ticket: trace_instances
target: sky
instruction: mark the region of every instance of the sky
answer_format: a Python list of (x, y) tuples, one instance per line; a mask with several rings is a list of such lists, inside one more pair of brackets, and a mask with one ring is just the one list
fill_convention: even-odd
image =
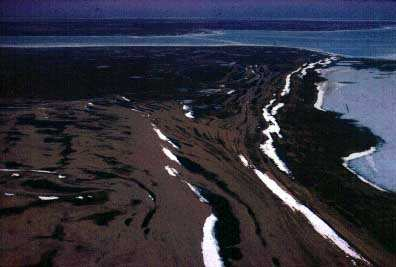
[(361, 19), (376, 20), (381, 19), (396, 20), (396, 1), (366, 0), (246, 0), (242, 1), (232, 0), (0, 0), (0, 17), (27, 18), (150, 18), (167, 18), (171, 17), (182, 18), (221, 18), (228, 19), (232, 18), (247, 19), (288, 19), (292, 18), (305, 19)]

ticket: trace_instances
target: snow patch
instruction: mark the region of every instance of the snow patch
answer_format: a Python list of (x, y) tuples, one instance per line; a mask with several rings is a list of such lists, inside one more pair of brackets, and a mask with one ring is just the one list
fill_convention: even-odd
[(180, 165), (181, 165), (181, 164), (175, 155), (168, 149), (164, 147), (163, 146), (162, 150), (165, 155), (171, 160), (174, 161)]
[(41, 200), (45, 201), (56, 200), (60, 198), (56, 196), (39, 196), (38, 198)]
[(179, 149), (179, 147), (175, 144), (167, 137), (160, 131), (161, 130), (157, 128), (156, 125), (152, 124), (153, 129), (156, 134), (157, 134), (160, 139), (167, 142), (173, 146), (174, 148)]
[(309, 64), (301, 70), (300, 77), (301, 78), (303, 78), (306, 74), (307, 76), (307, 70), (315, 68), (318, 65), (322, 65), (320, 66), (325, 67), (332, 63), (333, 61), (337, 59), (337, 57), (333, 57), (335, 56), (321, 60)]
[(218, 220), (215, 215), (211, 214), (210, 216), (206, 218), (203, 229), (203, 240), (201, 245), (202, 247), (203, 258), (205, 267), (220, 267), (225, 266), (220, 256), (219, 252), (220, 250), (215, 235), (215, 226)]
[(323, 104), (324, 96), (328, 83), (327, 81), (323, 81), (325, 82), (316, 83), (315, 85), (317, 89), (318, 93), (317, 95), (317, 99), (315, 103), (314, 104), (314, 108), (315, 108), (322, 111), (326, 111), (326, 110), (322, 108)]
[(5, 191), (4, 196), (10, 197), (11, 196), (15, 196), (15, 194), (6, 192)]
[[(328, 85), (328, 81), (325, 81), (317, 83), (315, 85), (318, 92), (317, 99), (314, 105), (314, 109), (315, 108), (322, 111), (326, 111), (323, 107), (322, 108), (323, 104), (324, 95)], [(322, 67), (326, 67), (334, 61), (337, 60), (337, 57), (333, 56), (334, 57), (327, 58), (324, 60), (318, 62), (317, 64), (321, 65)], [(323, 70), (321, 69), (316, 69), (316, 71), (320, 76), (323, 72)]]
[(190, 112), (185, 113), (185, 115), (187, 118), (194, 119), (195, 118), (192, 111), (188, 111)]
[(18, 173), (13, 173), (12, 172), (11, 177), (20, 177), (20, 174)]
[(273, 107), (271, 111), (271, 115), (274, 116), (278, 113), (278, 110), (282, 108), (282, 106), (283, 108), (285, 104), (283, 103), (279, 103)]
[(148, 196), (150, 200), (155, 201), (153, 196), (150, 194), (148, 194)]
[(249, 163), (247, 159), (242, 155), (240, 153), (239, 157), (242, 163), (245, 167), (249, 167)]
[(370, 149), (360, 152), (356, 152), (352, 153), (346, 157), (341, 158), (346, 161), (349, 161), (366, 156), (367, 156), (376, 152), (376, 148), (375, 147), (371, 147)]
[(131, 102), (131, 100), (123, 96), (121, 96), (121, 99), (127, 102)]
[(176, 169), (172, 168), (167, 165), (164, 167), (166, 171), (167, 171), (170, 176), (176, 176), (178, 175), (178, 171)]
[(273, 145), (274, 140), (272, 136), (272, 134), (276, 134), (279, 138), (283, 138), (280, 132), (280, 128), (275, 118), (269, 111), (270, 106), (275, 102), (275, 99), (272, 99), (269, 104), (264, 107), (263, 110), (263, 116), (267, 123), (268, 123), (268, 127), (264, 130), (263, 129), (263, 133), (267, 138), (267, 139), (264, 144), (260, 144), (260, 148), (264, 153), (264, 154), (270, 158), (281, 171), (287, 174), (291, 174), (291, 172), (286, 165), (279, 157), (276, 152), (276, 150), (274, 146)]
[(351, 154), (346, 157), (342, 157), (343, 163), (342, 165), (352, 173), (358, 177), (359, 179), (365, 183), (366, 183), (378, 190), (385, 192), (387, 192), (386, 190), (371, 182), (366, 179), (360, 175), (350, 167), (349, 166), (349, 161), (363, 157), (369, 156), (377, 151), (375, 147), (371, 147), (371, 148), (365, 151), (360, 152), (356, 152)]
[(207, 199), (202, 196), (198, 188), (192, 185), (186, 181), (184, 181), (188, 186), (190, 189), (198, 198), (202, 203), (207, 203), (208, 205), (209, 201)]
[(322, 61), (318, 61), (320, 62), (316, 62), (308, 64), (307, 66), (302, 69), (300, 74), (300, 78), (302, 78), (307, 75), (307, 70), (314, 68), (316, 65), (317, 64)]
[(31, 169), (33, 170), (25, 169), (27, 170), (23, 169), (8, 169), (2, 168), (4, 169), (0, 169), (0, 171), (5, 172), (15, 172), (13, 173), (20, 172), (30, 172), (41, 173), (52, 174), (56, 174), (58, 173), (51, 171), (43, 170)]
[(230, 95), (234, 93), (235, 91), (236, 90), (231, 90), (227, 92), (227, 95)]
[(286, 76), (285, 85), (281, 93), (281, 96), (285, 96), (289, 94), (291, 89), (291, 79), (292, 75), (293, 75), (301, 70), (301, 68), (298, 68), (298, 69), (292, 72)]
[[(203, 239), (201, 245), (202, 249), (203, 259), (205, 267), (223, 267), (224, 265), (219, 253), (220, 249), (217, 241), (215, 235), (215, 226), (218, 219), (214, 214), (212, 214), (206, 218), (203, 229)], [(199, 199), (203, 203), (209, 204), (208, 200), (202, 196), (198, 188), (192, 185), (186, 181), (183, 181), (188, 185), (190, 189)]]
[(184, 104), (182, 107), (183, 110), (188, 112), (185, 113), (185, 115), (186, 117), (192, 119), (196, 118), (194, 116), (194, 114), (192, 108), (193, 107)]

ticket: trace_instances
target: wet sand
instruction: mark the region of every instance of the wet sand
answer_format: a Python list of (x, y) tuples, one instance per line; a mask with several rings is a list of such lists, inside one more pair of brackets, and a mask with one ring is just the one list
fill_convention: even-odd
[[(315, 83), (320, 79), (314, 69), (309, 69), (303, 78), (293, 74), (290, 79), (290, 93), (281, 99), (281, 92), (287, 76), (305, 63), (325, 59), (325, 55), (294, 49), (268, 48), (225, 47), (219, 48), (170, 48), (1, 50), (1, 130), (0, 195), (1, 262), (6, 266), (36, 265), (59, 266), (83, 265), (164, 266), (204, 266), (205, 258), (201, 242), (209, 238), (203, 234), (213, 215), (218, 220), (214, 227), (220, 260), (227, 266), (366, 266), (368, 261), (375, 266), (391, 266), (395, 259), (395, 230), (392, 225), (395, 209), (395, 194), (379, 192), (361, 181), (342, 166), (341, 155), (378, 143), (378, 138), (366, 129), (360, 129), (348, 121), (340, 120), (338, 114), (314, 110), (316, 95)], [(319, 216), (365, 260), (351, 257), (319, 233), (302, 214), (285, 205), (256, 175), (254, 169), (263, 171), (284, 190)], [(262, 109), (272, 98), (285, 103), (276, 115), (283, 137), (274, 139), (274, 145), (280, 157), (290, 169), (292, 174), (286, 175), (258, 148), (267, 140), (262, 132), (268, 125), (262, 115)]]

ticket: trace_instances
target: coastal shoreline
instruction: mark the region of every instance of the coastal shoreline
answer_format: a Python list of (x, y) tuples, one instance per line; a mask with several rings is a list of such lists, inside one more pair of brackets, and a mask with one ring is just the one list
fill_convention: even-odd
[[(352, 262), (344, 253), (316, 231), (305, 217), (286, 206), (267, 189), (248, 166), (253, 165), (262, 170), (283, 189), (319, 216), (367, 260), (377, 266), (390, 266), (393, 254), (382, 250), (383, 236), (372, 235), (373, 225), (358, 220), (364, 216), (374, 221), (380, 217), (368, 214), (386, 210), (389, 214), (383, 218), (392, 218), (392, 209), (367, 206), (366, 199), (377, 199), (388, 205), (396, 203), (394, 194), (375, 191), (352, 175), (342, 165), (340, 154), (361, 148), (378, 140), (369, 132), (348, 124), (332, 112), (320, 112), (314, 108), (316, 93), (315, 83), (320, 79), (312, 68), (302, 78), (290, 77), (291, 90), (272, 114), (278, 120), (284, 139), (274, 139), (274, 145), (293, 173), (294, 180), (280, 171), (258, 148), (267, 139), (261, 132), (268, 126), (262, 115), (262, 110), (275, 93), (280, 96), (287, 75), (302, 65), (324, 59), (325, 55), (297, 49), (246, 47), (220, 48), (126, 48), (115, 53), (108, 49), (85, 50), (83, 59), (78, 51), (62, 50), (64, 59), (56, 57), (60, 51), (51, 51), (44, 60), (34, 55), (40, 51), (16, 50), (10, 58), (22, 63), (7, 70), (9, 76), (15, 75), (20, 83), (13, 83), (14, 94), (3, 90), (11, 87), (13, 78), (3, 85), (2, 93), (9, 98), (1, 104), (2, 121), (8, 122), (2, 131), (4, 150), (1, 165), (21, 174), (18, 179), (10, 180), (7, 173), (2, 173), (2, 191), (15, 195), (5, 195), (7, 206), (6, 214), (0, 222), (9, 228), (17, 220), (32, 220), (30, 211), (53, 214), (63, 219), (57, 208), (61, 205), (70, 210), (72, 221), (53, 221), (65, 228), (51, 233), (52, 225), (46, 230), (32, 228), (32, 235), (49, 236), (49, 245), (59, 245), (58, 256), (52, 258), (55, 262), (66, 261), (61, 239), (71, 239), (82, 246), (77, 225), (89, 229), (103, 229), (106, 236), (112, 236), (121, 228), (120, 242), (137, 244), (134, 250), (141, 258), (148, 259), (145, 250), (151, 245), (153, 255), (166, 251), (178, 259), (198, 259), (198, 264), (203, 262), (201, 243), (205, 220), (215, 213), (220, 229), (215, 235), (224, 262), (239, 264), (257, 263), (290, 265), (294, 264), (331, 266), (335, 263), (346, 267)], [(336, 139), (322, 140), (329, 126), (338, 125), (342, 133), (333, 130), (333, 136), (354, 135), (359, 142), (340, 144), (340, 150), (330, 150)], [(40, 63), (40, 73), (33, 68), (29, 70), (32, 76), (44, 73), (59, 80), (47, 81), (43, 78), (38, 82), (19, 74), (25, 72), (23, 61)], [(66, 177), (54, 182), (52, 175), (20, 172), (20, 168), (54, 171)], [(307, 175), (303, 165), (333, 172), (334, 176)], [(38, 88), (35, 94), (41, 96), (32, 103), (24, 79), (33, 87), (45, 84), (48, 88)], [(104, 252), (107, 263), (118, 256), (92, 241), (91, 245)], [(205, 203), (182, 181), (187, 181), (194, 188), (203, 188)], [(79, 85), (81, 72), (91, 78), (89, 88)], [(181, 251), (171, 249), (184, 240), (190, 240)], [(69, 99), (57, 92), (65, 90), (76, 99)], [(8, 117), (10, 106), (19, 106), (12, 117)], [(60, 62), (58, 70), (50, 67), (55, 58)], [(162, 264), (172, 265), (174, 259), (167, 257)], [(37, 195), (60, 199), (46, 198), (36, 204)], [(133, 73), (140, 65), (145, 67), (143, 73)], [(392, 238), (392, 228), (381, 229)], [(355, 219), (349, 214), (359, 205)], [(103, 210), (90, 215), (98, 204)], [(336, 157), (333, 165), (323, 163)], [(142, 54), (147, 63), (143, 65), (139, 58)], [(51, 87), (70, 80), (59, 88)], [(364, 266), (366, 262), (357, 260), (356, 264)], [(188, 99), (188, 111), (182, 107)], [(34, 153), (35, 159), (23, 157)], [(94, 255), (89, 254), (85, 260), (89, 261)], [(111, 84), (104, 83), (102, 79), (111, 80)], [(186, 117), (187, 111), (195, 115)], [(40, 179), (48, 182), (34, 183)], [(346, 191), (336, 191), (345, 186)], [(304, 151), (300, 145), (307, 145)], [(105, 65), (109, 68), (96, 68)]]
[[(392, 191), (392, 184), (389, 179), (389, 173), (382, 173), (383, 168), (378, 158), (382, 158), (388, 162), (392, 160), (391, 154), (382, 154), (393, 145), (392, 137), (392, 133), (381, 130), (384, 124), (379, 117), (374, 115), (382, 112), (386, 113), (387, 110), (377, 110), (370, 114), (364, 114), (365, 105), (370, 104), (369, 98), (375, 106), (381, 103), (387, 107), (389, 113), (393, 113), (392, 109), (389, 110), (389, 106), (392, 105), (392, 100), (387, 104), (388, 99), (392, 99), (392, 95), (385, 88), (393, 85), (392, 74), (395, 70), (395, 61), (374, 60), (366, 59), (357, 59), (352, 61), (344, 58), (332, 67), (322, 70), (317, 69), (317, 73), (323, 78), (320, 82), (316, 83), (318, 94), (314, 107), (319, 110), (340, 112), (342, 119), (349, 119), (356, 120), (356, 127), (368, 127), (371, 131), (379, 136), (378, 144), (374, 147), (367, 147), (362, 151), (357, 151), (347, 154), (342, 157), (344, 166), (356, 175), (360, 179), (365, 182), (372, 185), (379, 190)], [(369, 160), (368, 156), (372, 154), (370, 162), (370, 170), (375, 173), (370, 174), (368, 170), (361, 166), (357, 168), (356, 163), (361, 162), (357, 165), (365, 165), (362, 159), (358, 159), (363, 157)], [(382, 101), (373, 99), (369, 92), (372, 87), (379, 94), (378, 99), (385, 93), (389, 96)], [(325, 101), (326, 108), (322, 108), (324, 99)], [(392, 125), (392, 119), (386, 123)], [(355, 167), (350, 167), (349, 165), (355, 165)], [(373, 156), (377, 159), (374, 162)], [(359, 103), (356, 99), (361, 99)], [(361, 102), (366, 104), (358, 104)], [(366, 103), (364, 99), (368, 100)]]

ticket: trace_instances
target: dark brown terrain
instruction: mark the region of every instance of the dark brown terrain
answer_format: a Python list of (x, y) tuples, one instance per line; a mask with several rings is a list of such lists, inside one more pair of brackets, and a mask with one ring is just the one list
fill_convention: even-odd
[[(203, 266), (201, 246), (205, 219), (212, 213), (217, 217), (216, 236), (224, 266), (368, 266), (368, 262), (352, 259), (330, 241), (319, 235), (305, 217), (287, 206), (260, 181), (251, 169), (243, 166), (238, 155), (244, 155), (251, 164), (264, 171), (284, 189), (312, 210), (328, 224), (373, 266), (394, 266), (396, 258), (396, 194), (377, 191), (359, 180), (341, 165), (341, 156), (362, 150), (381, 141), (367, 129), (358, 128), (352, 122), (341, 120), (338, 114), (313, 110), (316, 94), (314, 84), (320, 77), (312, 70), (302, 79), (292, 75), (291, 92), (277, 117), (285, 138), (276, 141), (277, 150), (293, 172), (293, 177), (283, 174), (258, 148), (265, 140), (262, 130), (267, 126), (261, 111), (273, 96), (278, 97), (287, 75), (305, 63), (323, 59), (325, 55), (297, 49), (240, 47), (198, 48), (140, 48), (108, 49), (0, 49), (0, 56), (0, 145), (0, 266)], [(190, 189), (187, 182), (196, 187), (209, 203), (202, 203)], [(171, 142), (163, 141), (155, 131), (157, 127)], [(165, 166), (176, 169), (178, 174), (172, 177)], [(164, 153), (164, 147), (177, 157), (173, 160)], [(185, 116), (191, 107), (195, 119)]]

